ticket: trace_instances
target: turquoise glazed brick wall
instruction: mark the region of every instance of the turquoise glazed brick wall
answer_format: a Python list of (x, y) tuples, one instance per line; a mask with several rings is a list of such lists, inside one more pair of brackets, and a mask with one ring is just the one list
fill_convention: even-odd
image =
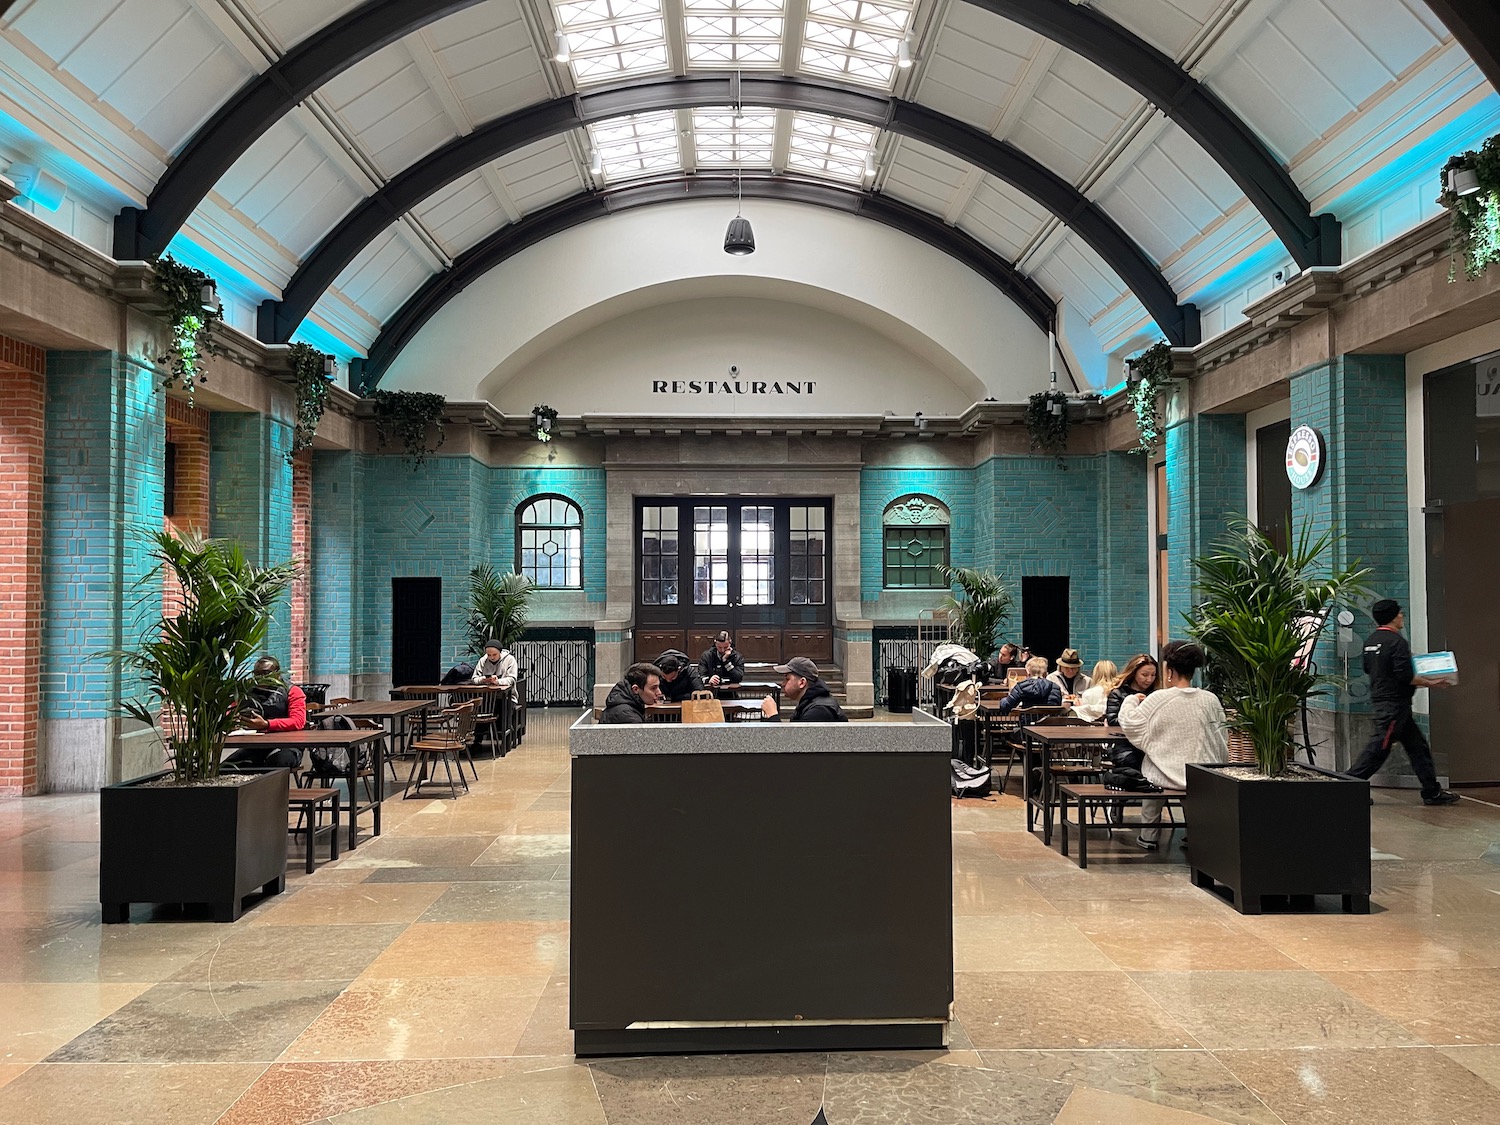
[[(286, 562), (292, 558), (292, 469), (285, 456), (292, 442), (292, 428), (281, 420), (254, 413), (215, 412), (210, 421), (210, 534), (240, 543), (253, 564), (265, 566)], [(286, 665), (290, 665), (290, 599), (282, 598), (272, 619), (266, 648)]]
[(1168, 627), (1171, 637), (1183, 636), (1183, 615), (1194, 602), (1191, 559), (1203, 554), (1227, 532), (1231, 519), (1246, 512), (1246, 455), (1244, 415), (1232, 414), (1201, 414), (1169, 427), (1166, 436), (1166, 452), (1168, 503)]
[[(973, 470), (893, 469), (865, 470), (861, 480), (861, 577), (863, 613), (877, 622), (911, 623), (911, 612), (890, 607), (892, 600), (881, 588), (882, 516), (887, 503), (911, 491), (933, 496), (947, 504), (954, 518), (950, 555), (955, 565), (972, 565), (994, 570), (1013, 586), (1018, 603), (1006, 633), (1019, 635), (1021, 577), (1066, 575), (1070, 578), (1070, 636), (1089, 662), (1105, 654), (1113, 658), (1142, 648), (1149, 625), (1149, 554), (1147, 548), (1147, 472), (1143, 460), (1121, 453), (1087, 456), (1055, 457), (1008, 457), (991, 459)], [(935, 607), (943, 593), (934, 590), (931, 601)]]
[[(1370, 600), (1388, 597), (1409, 605), (1408, 530), (1407, 520), (1405, 362), (1401, 356), (1348, 355), (1300, 373), (1291, 379), (1291, 425), (1309, 425), (1322, 432), (1327, 450), (1322, 478), (1307, 490), (1293, 490), (1293, 526), (1296, 533), (1306, 526), (1314, 537), (1331, 530), (1341, 537), (1331, 561), (1338, 567), (1359, 563), (1372, 569)], [(1365, 683), (1357, 661), (1351, 661), (1349, 691), (1341, 697), (1342, 705), (1354, 710), (1365, 710)], [(1329, 629), (1320, 643), (1317, 659), (1323, 668), (1343, 668), (1334, 651), (1334, 630)], [(1375, 626), (1360, 604), (1354, 631), (1361, 638)]]
[(495, 551), (504, 553), (497, 557), (496, 565), (506, 569), (514, 567), (515, 519), (517, 507), (527, 498), (544, 493), (560, 494), (578, 504), (582, 513), (584, 562), (583, 571), (584, 594), (588, 603), (599, 603), (601, 610), (605, 599), (607, 537), (605, 520), (606, 504), (606, 474), (602, 468), (522, 468), (502, 467), (494, 470), (490, 530)]
[(143, 616), (160, 612), (160, 588), (142, 581), (153, 571), (148, 545), (141, 532), (162, 527), (165, 423), (152, 371), (128, 358), (105, 352), (50, 352), (47, 357), (47, 386), (43, 568), (46, 605), (43, 640), (42, 713), (46, 719), (103, 718), (114, 714), (121, 698), (135, 694), (96, 653), (128, 644), (137, 635)]
[(348, 675), (354, 666), (359, 622), (362, 615), (364, 520), (365, 501), (364, 486), (365, 455), (350, 451), (314, 451), (312, 473), (311, 582), (312, 611), (309, 615), (310, 641), (309, 661), (313, 682), (323, 682), (328, 675)]

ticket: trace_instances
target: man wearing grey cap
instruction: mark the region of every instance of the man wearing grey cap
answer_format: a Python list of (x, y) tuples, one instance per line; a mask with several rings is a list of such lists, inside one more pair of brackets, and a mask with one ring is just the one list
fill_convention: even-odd
[[(794, 657), (784, 665), (776, 666), (775, 670), (785, 675), (781, 693), (783, 700), (797, 704), (791, 722), (848, 722), (847, 718), (821, 678), (816, 664), (807, 657)], [(779, 711), (776, 701), (769, 696), (762, 700), (761, 708), (764, 718), (771, 721), (780, 721)]]

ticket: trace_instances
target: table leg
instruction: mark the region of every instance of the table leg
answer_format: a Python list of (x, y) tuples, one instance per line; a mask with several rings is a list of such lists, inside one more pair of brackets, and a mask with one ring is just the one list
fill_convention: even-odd
[(349, 796), (349, 826), (348, 847), (351, 852), (357, 848), (357, 841), (359, 804), (358, 797), (358, 750), (352, 746), (347, 748), (347, 780)]
[(1050, 774), (1050, 745), (1044, 742), (1039, 752), (1040, 762), (1040, 779), (1043, 826), (1043, 840), (1045, 845), (1050, 846), (1053, 827), (1052, 804), (1052, 782)]
[[(1068, 857), (1070, 848), (1068, 812), (1068, 798), (1066, 793), (1060, 793), (1060, 802), (1059, 817), (1061, 836), (1061, 843), (1060, 847), (1061, 855)], [(1083, 829), (1080, 825), (1080, 834)]]
[(386, 739), (379, 739), (373, 744), (372, 755), (372, 769), (374, 777), (373, 792), (373, 834), (378, 837), (381, 833), (381, 822), (384, 793), (384, 773), (385, 763), (384, 759), (386, 743)]
[(1081, 870), (1087, 868), (1087, 806), (1084, 800), (1079, 800), (1077, 807), (1079, 822), (1079, 835), (1078, 864)]

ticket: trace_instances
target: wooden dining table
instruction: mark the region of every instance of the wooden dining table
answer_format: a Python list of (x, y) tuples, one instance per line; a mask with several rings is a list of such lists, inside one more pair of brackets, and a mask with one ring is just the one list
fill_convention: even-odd
[(386, 724), (391, 738), (392, 751), (399, 755), (407, 754), (412, 736), (411, 717), (435, 708), (436, 700), (425, 699), (415, 699), (359, 701), (327, 708), (319, 714), (319, 718), (331, 714), (339, 714), (351, 719), (361, 719), (379, 721)]
[[(1123, 730), (1116, 726), (1101, 726), (1089, 724), (1067, 725), (1033, 725), (1022, 727), (1024, 772), (1023, 792), (1026, 803), (1026, 830), (1033, 831), (1037, 812), (1041, 816), (1044, 844), (1050, 845), (1053, 827), (1054, 792), (1050, 768), (1054, 750), (1064, 747), (1085, 748), (1093, 759), (1100, 760), (1113, 748), (1130, 744)], [(1033, 780), (1034, 769), (1038, 776)]]
[[(347, 764), (345, 775), (349, 790), (348, 847), (352, 851), (357, 845), (359, 813), (372, 811), (373, 836), (381, 834), (381, 807), (384, 797), (384, 747), (386, 736), (385, 730), (326, 730), (314, 728), (295, 731), (243, 733), (230, 735), (225, 742), (226, 749), (231, 751), (244, 748), (311, 750), (342, 750), (346, 752)], [(359, 751), (367, 747), (371, 749), (373, 781), (371, 799), (361, 805), (358, 798)]]

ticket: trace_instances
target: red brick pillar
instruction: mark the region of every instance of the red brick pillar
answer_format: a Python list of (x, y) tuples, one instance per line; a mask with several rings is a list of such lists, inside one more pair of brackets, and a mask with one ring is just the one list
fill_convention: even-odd
[(42, 636), (43, 477), (46, 391), (44, 350), (0, 335), (0, 795), (25, 795), (37, 792)]
[(294, 682), (306, 682), (309, 678), (310, 625), (309, 618), (311, 574), (311, 528), (312, 450), (305, 450), (295, 455), (292, 465), (292, 557), (302, 565), (300, 575), (293, 584), (291, 594), (291, 678)]
[[(204, 535), (209, 533), (210, 447), (209, 437), (210, 411), (190, 405), (183, 399), (167, 398), (166, 441), (172, 448), (175, 475), (170, 516), (164, 518), (165, 529), (180, 532), (192, 530)], [(179, 592), (173, 579), (168, 575), (163, 582), (163, 612), (173, 616)]]

